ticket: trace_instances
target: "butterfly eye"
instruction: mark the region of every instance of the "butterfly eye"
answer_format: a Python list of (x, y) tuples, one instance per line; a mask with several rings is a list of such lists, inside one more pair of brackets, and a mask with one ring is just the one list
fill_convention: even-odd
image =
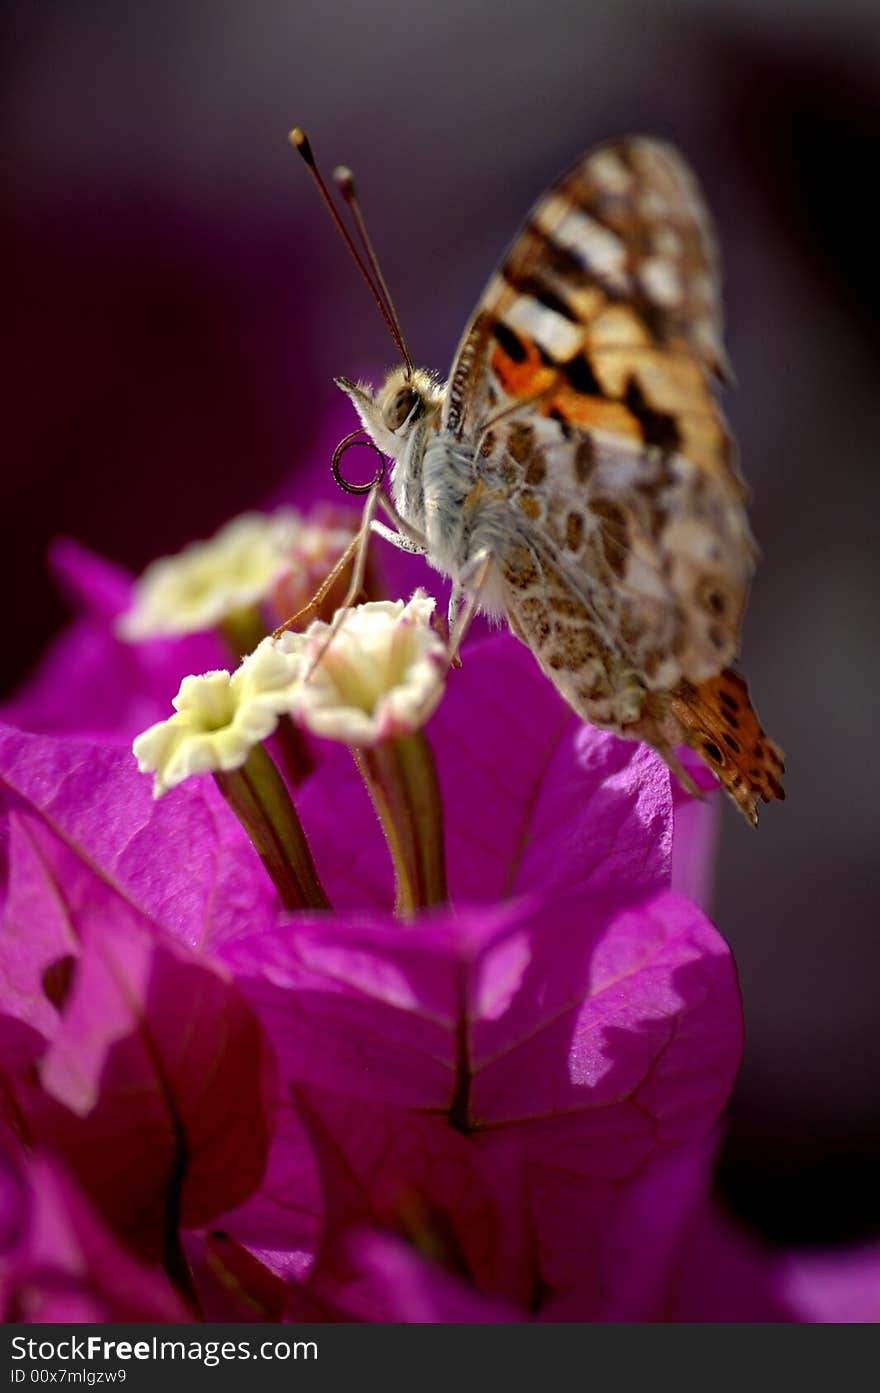
[(418, 394), (412, 387), (404, 386), (399, 389), (384, 406), (383, 415), (387, 428), (394, 431), (400, 428), (407, 419), (419, 400)]

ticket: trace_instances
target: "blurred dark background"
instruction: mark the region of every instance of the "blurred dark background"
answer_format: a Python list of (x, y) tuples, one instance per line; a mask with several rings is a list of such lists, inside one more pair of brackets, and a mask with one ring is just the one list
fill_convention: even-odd
[(675, 140), (699, 172), (720, 229), (725, 256), (728, 341), (740, 385), (726, 402), (754, 493), (753, 522), (764, 552), (747, 619), (743, 660), (766, 726), (787, 747), (788, 803), (765, 810), (757, 835), (726, 811), (715, 918), (735, 948), (745, 999), (748, 1040), (719, 1181), (730, 1205), (776, 1241), (840, 1241), (880, 1234), (880, 938), (878, 923), (875, 559), (878, 545), (878, 252), (874, 200), (880, 160), (880, 20), (876, 6), (855, 0), (615, 3), (567, 0), (426, 3), (170, 0), (6, 0), (2, 131), (9, 197), (2, 261), (7, 442), (2, 477), (3, 690), (13, 686), (67, 615), (44, 570), (45, 543), (60, 531), (135, 569), (266, 497), (300, 461), (321, 452), (341, 419), (331, 376), (384, 367), (395, 355), (285, 136), (299, 121), (327, 164), (352, 164), (415, 357), (443, 371), (478, 292), (534, 197), (587, 144), (637, 129)]

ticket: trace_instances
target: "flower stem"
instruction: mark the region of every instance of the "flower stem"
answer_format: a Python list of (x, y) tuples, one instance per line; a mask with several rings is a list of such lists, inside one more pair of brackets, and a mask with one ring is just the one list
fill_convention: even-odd
[(331, 907), (319, 878), (300, 822), (286, 786), (276, 766), (262, 745), (256, 745), (250, 752), (245, 763), (240, 769), (215, 773), (214, 777), (223, 795), (244, 827), (275, 885), (282, 903), (287, 909), (310, 908), (327, 909)]
[(420, 730), (353, 753), (382, 826), (394, 866), (396, 890), (395, 912), (400, 919), (412, 919), (418, 909), (445, 902), (447, 895), (442, 801), (433, 754), (427, 739)]

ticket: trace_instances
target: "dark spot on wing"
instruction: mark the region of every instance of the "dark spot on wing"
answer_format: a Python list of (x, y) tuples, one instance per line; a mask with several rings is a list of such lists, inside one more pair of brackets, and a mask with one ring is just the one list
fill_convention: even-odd
[(608, 498), (598, 497), (589, 503), (590, 511), (600, 520), (601, 526), (600, 534), (605, 559), (609, 567), (616, 576), (620, 577), (625, 569), (629, 539), (626, 517), (620, 506)]
[(521, 422), (514, 425), (510, 430), (507, 441), (508, 451), (515, 461), (522, 463), (534, 453), (534, 429), (529, 425)]
[(540, 245), (539, 254), (542, 262), (553, 272), (564, 278), (573, 279), (578, 282), (582, 282), (585, 276), (585, 267), (575, 252), (563, 246), (534, 222), (529, 222), (528, 232)]
[(584, 529), (584, 517), (579, 513), (572, 511), (567, 514), (566, 525), (566, 545), (570, 551), (578, 551), (583, 541)]
[(560, 366), (562, 372), (570, 386), (580, 394), (603, 396), (600, 385), (587, 359), (583, 356), (579, 356)]
[(681, 445), (681, 437), (677, 422), (671, 414), (657, 410), (650, 406), (639, 383), (634, 377), (630, 377), (624, 399), (625, 405), (640, 424), (643, 438), (647, 444), (654, 445), (665, 451), (677, 451)]
[(584, 434), (578, 444), (575, 455), (574, 468), (578, 483), (586, 483), (594, 470), (596, 462), (596, 448), (592, 438), (589, 434)]
[(502, 273), (510, 286), (519, 294), (533, 299), (548, 309), (572, 322), (580, 322), (577, 313), (545, 282), (533, 274), (524, 274), (517, 271), (515, 262), (508, 261), (502, 268)]
[(567, 418), (557, 407), (553, 407), (548, 414), (548, 418), (558, 422), (564, 439), (570, 439), (572, 434), (572, 428)]
[(519, 337), (503, 321), (498, 320), (494, 327), (495, 337), (508, 358), (517, 364), (526, 360), (527, 352)]

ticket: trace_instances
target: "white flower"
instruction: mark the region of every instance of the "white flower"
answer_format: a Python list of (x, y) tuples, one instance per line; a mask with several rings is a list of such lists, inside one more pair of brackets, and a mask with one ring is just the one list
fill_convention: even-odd
[(209, 771), (228, 771), (242, 766), (253, 746), (267, 738), (276, 728), (279, 715), (293, 708), (303, 662), (294, 654), (284, 652), (279, 645), (267, 637), (232, 675), (226, 669), (184, 678), (172, 703), (176, 714), (144, 731), (134, 742), (133, 749), (141, 772), (154, 772), (154, 797), (158, 797), (193, 774)]
[(125, 639), (136, 641), (163, 635), (177, 635), (213, 628), (231, 613), (265, 600), (280, 582), (302, 568), (310, 586), (317, 558), (337, 557), (352, 535), (343, 529), (305, 522), (294, 509), (282, 509), (272, 514), (246, 513), (229, 522), (211, 540), (192, 543), (176, 555), (155, 560), (137, 582), (132, 606), (119, 622), (118, 631)]
[(443, 694), (447, 664), (446, 645), (430, 624), (436, 601), (418, 589), (409, 602), (373, 602), (338, 612), (332, 637), (331, 626), (318, 620), (303, 635), (287, 632), (278, 639), (278, 648), (301, 659), (303, 679), (296, 693), (294, 711), (297, 721), (315, 734), (360, 747), (372, 746), (393, 736), (417, 731), (433, 713)]
[[(358, 514), (349, 525), (341, 510), (319, 509), (316, 520), (302, 522), (297, 531), (290, 557), (290, 566), (272, 590), (273, 609), (282, 621), (289, 618), (308, 604), (354, 537), (359, 524)], [(344, 594), (345, 584), (340, 581), (340, 589)]]

